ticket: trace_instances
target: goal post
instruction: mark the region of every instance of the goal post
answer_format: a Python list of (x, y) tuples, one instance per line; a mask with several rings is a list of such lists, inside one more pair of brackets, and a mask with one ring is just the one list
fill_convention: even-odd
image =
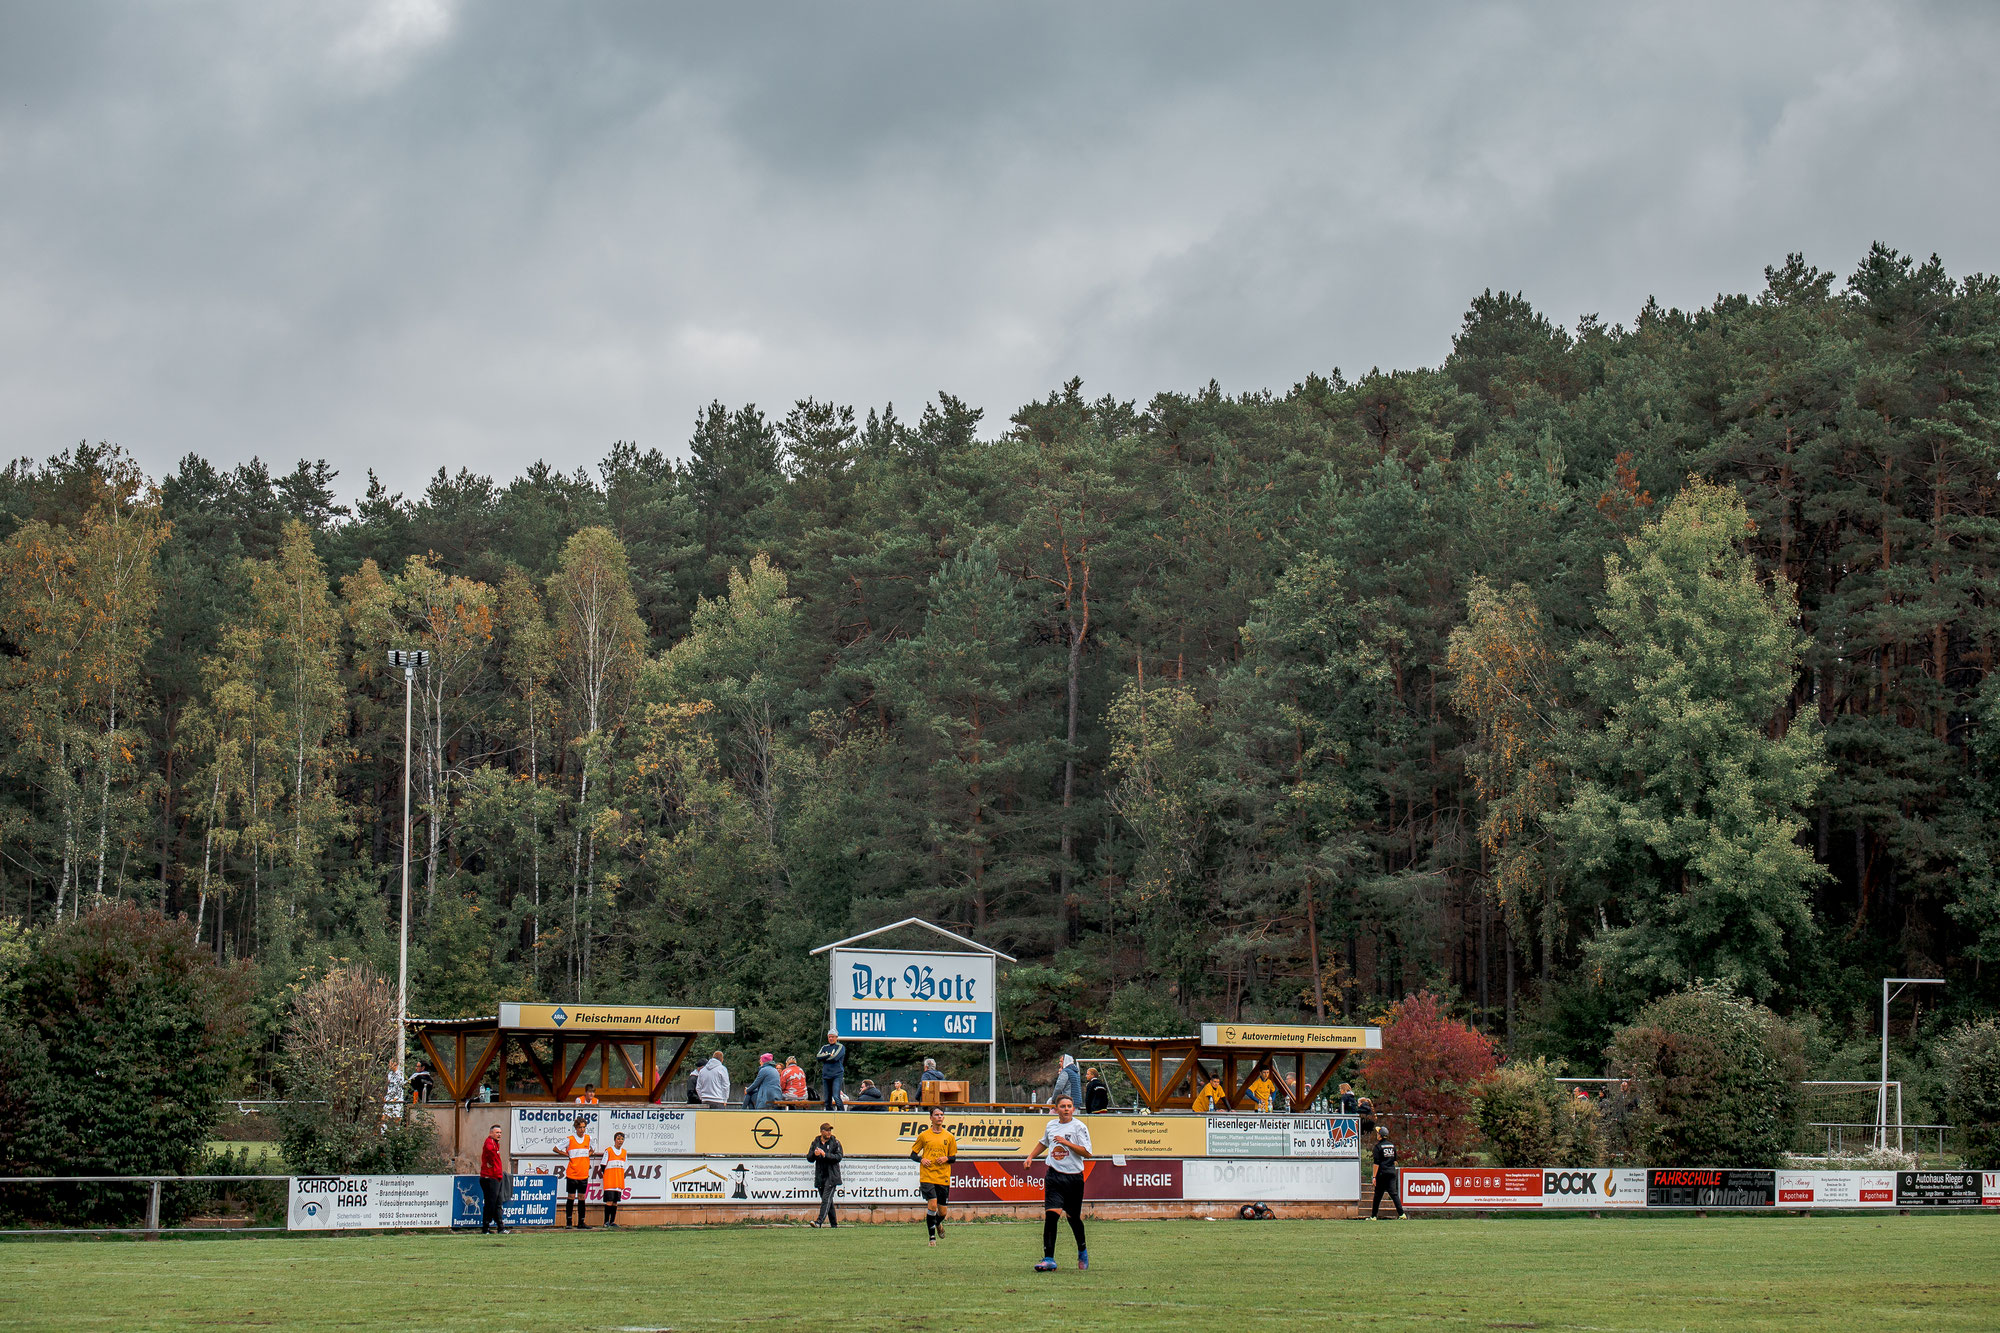
[(1817, 1080), (1800, 1084), (1802, 1119), (1808, 1133), (1823, 1141), (1823, 1153), (1834, 1156), (1854, 1151), (1859, 1146), (1888, 1149), (1893, 1132), (1896, 1149), (1901, 1151), (1904, 1125), (1901, 1081)]
[[(1893, 1147), (1902, 1152), (1905, 1127), (1901, 1081), (1813, 1080), (1798, 1084), (1801, 1116), (1797, 1147), (1802, 1155), (1839, 1156)], [(1616, 1095), (1621, 1080), (1611, 1078), (1561, 1078), (1557, 1080), (1562, 1086), (1591, 1098)]]

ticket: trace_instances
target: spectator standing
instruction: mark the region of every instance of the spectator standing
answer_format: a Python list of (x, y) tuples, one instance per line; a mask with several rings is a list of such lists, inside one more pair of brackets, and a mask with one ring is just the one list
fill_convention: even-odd
[(823, 1110), (836, 1111), (842, 1109), (843, 1099), (842, 1088), (846, 1050), (836, 1032), (827, 1033), (827, 1041), (817, 1053), (824, 1097)]
[(1260, 1071), (1255, 1079), (1249, 1084), (1247, 1091), (1256, 1103), (1256, 1109), (1261, 1113), (1271, 1113), (1276, 1089), (1269, 1068)]
[(787, 1056), (784, 1067), (780, 1072), (780, 1082), (782, 1094), (787, 1100), (802, 1101), (808, 1098), (808, 1087), (805, 1072), (797, 1063), (796, 1057)]
[(1394, 1205), (1398, 1221), (1407, 1218), (1399, 1198), (1397, 1152), (1386, 1127), (1378, 1128), (1373, 1154), (1374, 1170), (1374, 1189), (1369, 1220), (1377, 1220), (1380, 1202), (1386, 1189)]
[(843, 1157), (842, 1146), (834, 1135), (832, 1122), (822, 1122), (818, 1137), (810, 1142), (806, 1155), (814, 1166), (815, 1186), (821, 1199), (819, 1214), (812, 1226), (838, 1226), (835, 1204), (836, 1191), (842, 1183), (840, 1163)]
[(873, 1111), (882, 1110), (885, 1104), (884, 1094), (872, 1080), (864, 1079), (859, 1089), (852, 1100), (856, 1107), (862, 1110)]
[(1084, 1111), (1093, 1114), (1102, 1112), (1108, 1109), (1110, 1098), (1108, 1087), (1100, 1076), (1097, 1068), (1093, 1067), (1086, 1070), (1084, 1081)]
[(1339, 1085), (1339, 1093), (1337, 1101), (1337, 1112), (1342, 1115), (1352, 1115), (1356, 1114), (1357, 1099), (1350, 1084), (1344, 1082)]
[(1192, 1110), (1196, 1113), (1209, 1113), (1225, 1105), (1226, 1100), (1217, 1076), (1211, 1075), (1193, 1099)]
[(730, 1079), (728, 1071), (722, 1060), (721, 1053), (718, 1049), (712, 1053), (708, 1060), (697, 1073), (695, 1080), (695, 1090), (703, 1106), (713, 1109), (727, 1107), (730, 1090)]
[(1073, 1108), (1083, 1105), (1081, 1074), (1073, 1058), (1066, 1053), (1059, 1057), (1059, 1067), (1051, 1096), (1052, 1106), (1066, 1096), (1070, 1099)]
[(1377, 1127), (1372, 1099), (1366, 1096), (1360, 1096), (1357, 1102), (1357, 1114), (1359, 1118), (1359, 1133), (1364, 1144), (1369, 1144), (1373, 1142)]
[(392, 1063), (387, 1076), (384, 1103), (384, 1119), (401, 1119), (405, 1102), (405, 1080), (399, 1064)]
[(767, 1109), (773, 1105), (781, 1093), (780, 1078), (771, 1053), (765, 1053), (760, 1056), (758, 1070), (744, 1092), (744, 1103), (745, 1109)]
[(496, 1124), (490, 1127), (489, 1134), (482, 1146), (479, 1179), (482, 1201), (481, 1233), (486, 1233), (491, 1226), (500, 1234), (506, 1234), (502, 1209), (502, 1194), (505, 1171), (500, 1143), (501, 1126)]
[(910, 1095), (901, 1080), (895, 1080), (888, 1097), (889, 1104), (893, 1107), (907, 1107), (910, 1103)]
[(418, 1103), (428, 1101), (434, 1084), (434, 1077), (420, 1061), (408, 1080), (408, 1090), (411, 1101)]

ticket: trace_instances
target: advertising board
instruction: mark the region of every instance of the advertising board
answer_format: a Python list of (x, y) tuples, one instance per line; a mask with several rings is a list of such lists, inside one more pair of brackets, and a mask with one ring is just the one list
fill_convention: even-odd
[[(552, 1226), (556, 1221), (559, 1177), (552, 1174), (526, 1174), (513, 1176), (511, 1192), (502, 1202), (502, 1220), (505, 1227)], [(477, 1176), (461, 1175), (454, 1178), (454, 1199), (450, 1223), (454, 1228), (479, 1227), (483, 1216), (483, 1197)]]
[[(1088, 1163), (1085, 1172), (1085, 1200), (1310, 1201), (1353, 1201), (1359, 1198), (1358, 1163), (1327, 1160), (1252, 1160), (1131, 1158), (1106, 1155)], [(817, 1203), (812, 1164), (800, 1157), (696, 1157), (633, 1158), (627, 1166), (628, 1203), (639, 1205), (729, 1203), (753, 1205)], [(960, 1160), (952, 1168), (953, 1202), (1038, 1203), (1044, 1196), (1044, 1165), (1024, 1169), (1020, 1161)], [(916, 1164), (906, 1159), (866, 1159), (849, 1156), (843, 1160), (836, 1204), (920, 1203)], [(535, 1180), (545, 1182), (551, 1220), (563, 1165), (552, 1159), (537, 1164)], [(478, 1225), (477, 1181), (471, 1182), (469, 1225)], [(587, 1197), (594, 1204), (602, 1198), (595, 1171)]]
[(731, 1009), (643, 1006), (504, 1003), (499, 1006), (498, 1026), (509, 1029), (540, 1029), (565, 1032), (594, 1031), (734, 1034), (736, 1013)]
[(1356, 1202), (1360, 1197), (1359, 1161), (1324, 1159), (1228, 1159), (1195, 1157), (1182, 1161), (1182, 1198), (1193, 1201)]
[(1347, 1116), (1233, 1115), (1210, 1115), (1206, 1122), (1206, 1150), (1210, 1156), (1329, 1157), (1358, 1158), (1358, 1117)]
[(830, 952), (830, 997), (834, 1029), (844, 1039), (943, 1042), (991, 1042), (995, 1033), (995, 961), (992, 955), (954, 952), (924, 952), (835, 949)]
[(1822, 1171), (1778, 1171), (1776, 1177), (1776, 1202), (1779, 1207), (1850, 1208), (1892, 1207), (1895, 1203), (1896, 1181), (1894, 1172)]
[(1646, 1173), (1643, 1168), (1562, 1168), (1542, 1168), (1542, 1207), (1546, 1209), (1596, 1209), (1645, 1208), (1647, 1190)]
[(1915, 1171), (1896, 1173), (1896, 1202), (1898, 1206), (1981, 1206), (1983, 1201), (1982, 1173), (1975, 1171)]
[(1202, 1046), (1259, 1049), (1275, 1047), (1311, 1050), (1381, 1050), (1382, 1041), (1380, 1027), (1227, 1023), (1201, 1025), (1200, 1034)]
[(510, 1151), (520, 1157), (562, 1153), (575, 1118), (583, 1117), (594, 1146), (602, 1149), (618, 1131), (626, 1134), (627, 1153), (658, 1155), (691, 1154), (696, 1151), (696, 1116), (701, 1113), (691, 1109), (659, 1105), (623, 1105), (604, 1103), (592, 1106), (556, 1105), (516, 1107), (510, 1111)]
[(2000, 1172), (1982, 1172), (1982, 1204), (1986, 1206), (2000, 1206)]
[(1540, 1208), (1543, 1196), (1543, 1172), (1535, 1168), (1406, 1168), (1400, 1172), (1399, 1189), (1405, 1207), (1494, 1209), (1501, 1208)]
[[(823, 1121), (831, 1121), (848, 1156), (906, 1156), (917, 1134), (928, 1127), (928, 1116), (910, 1107), (895, 1111), (773, 1112), (706, 1110), (694, 1112), (693, 1152), (703, 1155), (800, 1155)], [(1120, 1116), (1087, 1117), (1096, 1153), (1159, 1157), (1199, 1156), (1209, 1150), (1201, 1116)], [(1050, 1116), (948, 1111), (944, 1127), (957, 1137), (960, 1157), (1024, 1156), (1041, 1136)]]
[[(1084, 1196), (1087, 1201), (1164, 1199), (1177, 1200), (1183, 1197), (1185, 1162), (1167, 1159), (1101, 1158), (1084, 1164)], [(1018, 1161), (955, 1162), (952, 1171), (952, 1201), (1033, 1203), (1044, 1198), (1044, 1165), (1027, 1168)]]
[(1652, 1208), (1737, 1208), (1774, 1206), (1776, 1201), (1776, 1171), (1766, 1169), (1691, 1169), (1672, 1168), (1647, 1170), (1647, 1207)]
[[(629, 1202), (636, 1204), (690, 1204), (728, 1202), (760, 1204), (818, 1202), (813, 1165), (802, 1158), (763, 1158), (737, 1160), (726, 1158), (670, 1158), (634, 1161), (627, 1171)], [(836, 1203), (887, 1202), (919, 1203), (917, 1165), (912, 1161), (848, 1159), (842, 1162), (843, 1183), (836, 1192)], [(590, 1196), (601, 1197), (595, 1180)]]
[(409, 1176), (294, 1176), (288, 1181), (287, 1228), (294, 1230), (391, 1229), (448, 1227), (452, 1225), (455, 1178), (450, 1175), (417, 1175)]

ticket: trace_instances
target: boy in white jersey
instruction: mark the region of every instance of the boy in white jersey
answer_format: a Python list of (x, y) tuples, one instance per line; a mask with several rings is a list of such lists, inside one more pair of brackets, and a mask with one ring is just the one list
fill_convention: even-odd
[(1083, 1200), (1085, 1162), (1093, 1156), (1089, 1131), (1084, 1122), (1074, 1117), (1074, 1101), (1067, 1094), (1056, 1101), (1057, 1118), (1048, 1122), (1043, 1136), (1024, 1161), (1029, 1168), (1045, 1150), (1050, 1155), (1045, 1178), (1044, 1258), (1034, 1266), (1036, 1271), (1054, 1271), (1057, 1266), (1054, 1257), (1059, 1213), (1066, 1216), (1078, 1248), (1078, 1269), (1087, 1270), (1089, 1266), (1081, 1208)]

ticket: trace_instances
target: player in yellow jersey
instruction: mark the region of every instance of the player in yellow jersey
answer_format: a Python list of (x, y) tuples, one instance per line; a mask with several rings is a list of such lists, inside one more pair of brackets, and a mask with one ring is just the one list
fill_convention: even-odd
[(919, 1164), (920, 1193), (926, 1205), (926, 1222), (929, 1244), (934, 1247), (941, 1235), (948, 1204), (951, 1178), (950, 1167), (956, 1156), (957, 1144), (955, 1136), (944, 1129), (944, 1114), (941, 1108), (933, 1107), (930, 1112), (930, 1126), (916, 1136), (910, 1157)]

